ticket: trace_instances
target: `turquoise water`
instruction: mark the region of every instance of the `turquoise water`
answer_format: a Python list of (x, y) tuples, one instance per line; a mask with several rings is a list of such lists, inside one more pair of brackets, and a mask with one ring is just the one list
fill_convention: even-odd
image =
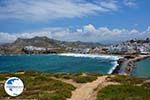
[(146, 59), (145, 59), (135, 63), (136, 65), (135, 64), (136, 67), (133, 72), (134, 77), (135, 76), (144, 77), (150, 77), (150, 58)]
[(77, 55), (79, 56), (71, 55), (56, 55), (48, 54), (46, 55), (17, 55), (9, 56), (0, 56), (0, 71), (1, 73), (6, 72), (15, 72), (21, 70), (28, 70), (46, 72), (91, 72), (102, 73), (107, 74), (105, 73), (110, 73), (112, 69), (116, 66), (116, 59), (114, 59), (114, 57), (97, 56), (87, 55)]

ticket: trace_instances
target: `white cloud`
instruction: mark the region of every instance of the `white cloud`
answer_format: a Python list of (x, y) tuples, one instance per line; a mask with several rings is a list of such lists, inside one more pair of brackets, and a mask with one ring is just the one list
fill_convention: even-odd
[(36, 36), (46, 36), (50, 38), (66, 41), (76, 41), (93, 42), (104, 42), (106, 43), (120, 41), (125, 41), (130, 39), (139, 38), (145, 38), (150, 37), (150, 25), (145, 31), (141, 32), (135, 29), (130, 30), (126, 29), (110, 29), (106, 27), (102, 27), (96, 28), (91, 24), (89, 24), (77, 29), (74, 32), (69, 29), (70, 28), (48, 28), (48, 30), (40, 31), (39, 32), (23, 33), (12, 34), (8, 33), (0, 33), (0, 42), (2, 43), (11, 42), (15, 41), (18, 37), (23, 38), (32, 38)]
[(104, 12), (109, 11), (109, 10), (105, 8), (94, 4), (89, 2), (79, 3), (81, 2), (76, 2), (73, 0), (7, 0), (9, 1), (5, 1), (5, 6), (1, 6), (0, 9), (0, 18), (10, 18), (23, 19), (30, 20), (28, 19), (37, 20), (49, 19), (60, 18), (66, 18), (81, 17), (87, 15), (94, 14), (98, 12)]
[(17, 38), (15, 35), (7, 33), (1, 32), (0, 33), (0, 43), (9, 43), (15, 41)]
[[(3, 4), (3, 6), (0, 5), (0, 18), (11, 18), (27, 20), (44, 20), (49, 19), (66, 18), (70, 18), (81, 17), (90, 15), (97, 14), (105, 12), (117, 11), (119, 7), (119, 4), (117, 0), (92, 0), (98, 2), (96, 3), (90, 2), (87, 0), (4, 0), (0, 2), (4, 3)], [(126, 1), (125, 4), (128, 5), (135, 5), (133, 1), (132, 3), (131, 0), (124, 0)]]
[(79, 33), (83, 32), (82, 29), (77, 29), (76, 31)]
[(150, 27), (149, 25), (146, 31), (150, 32)]
[(106, 1), (102, 1), (100, 4), (102, 7), (107, 8), (111, 10), (117, 11), (118, 9), (117, 1), (115, 0), (104, 0)]
[(136, 7), (137, 5), (137, 4), (136, 0), (124, 0), (124, 4), (129, 7)]
[(84, 26), (83, 29), (84, 32), (92, 32), (96, 31), (95, 27), (91, 24)]

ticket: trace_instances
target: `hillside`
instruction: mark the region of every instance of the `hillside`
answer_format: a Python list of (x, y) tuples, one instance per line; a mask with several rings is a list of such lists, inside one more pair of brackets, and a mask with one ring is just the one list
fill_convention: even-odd
[[(56, 52), (54, 53), (61, 52), (66, 52), (70, 49), (72, 50), (74, 48), (93, 48), (101, 46), (101, 44), (97, 43), (87, 43), (78, 41), (76, 42), (70, 42), (62, 41), (51, 39), (47, 37), (36, 37), (29, 39), (25, 39), (19, 38), (14, 42), (9, 44), (5, 44), (0, 46), (0, 54), (21, 54), (28, 53), (28, 50), (25, 50), (26, 46), (28, 48), (27, 46), (33, 46), (31, 47), (36, 48), (38, 49), (37, 51), (39, 52), (35, 52), (36, 50), (32, 50), (32, 53), (43, 53)], [(42, 49), (42, 50), (39, 50), (40, 49), (42, 48)], [(44, 51), (41, 51), (43, 50), (44, 49)]]

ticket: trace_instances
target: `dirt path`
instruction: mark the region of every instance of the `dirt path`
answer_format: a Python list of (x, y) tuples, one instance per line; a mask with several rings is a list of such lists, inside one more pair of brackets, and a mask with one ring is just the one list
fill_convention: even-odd
[(107, 80), (106, 81), (107, 76), (100, 76), (102, 77), (98, 77), (97, 80), (94, 81), (90, 83), (87, 83), (83, 85), (79, 88), (78, 88), (74, 91), (72, 93), (72, 97), (69, 99), (67, 100), (92, 100), (96, 99), (96, 92), (95, 92), (99, 85), (103, 85)]
[(76, 90), (72, 91), (72, 95), (71, 98), (66, 99), (69, 100), (96, 100), (97, 98), (97, 92), (101, 89), (109, 85), (113, 85), (111, 84), (115, 85), (119, 83), (111, 82), (107, 80), (108, 76), (100, 76), (94, 81), (89, 83), (85, 83), (81, 84), (82, 83), (77, 83), (70, 79), (71, 80), (65, 79), (60, 79), (53, 77), (52, 78), (52, 79), (59, 80), (65, 82), (69, 84), (71, 84), (76, 87)]

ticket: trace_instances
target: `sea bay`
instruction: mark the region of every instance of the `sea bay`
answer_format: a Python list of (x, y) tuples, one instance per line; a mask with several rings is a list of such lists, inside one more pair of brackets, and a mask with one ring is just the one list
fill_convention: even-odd
[(49, 72), (87, 72), (100, 73), (104, 74), (111, 73), (113, 69), (117, 66), (117, 60), (120, 58), (116, 56), (98, 55), (82, 54), (39, 54), (37, 55), (10, 55), (0, 56), (0, 71), (1, 73), (6, 72), (14, 72), (22, 70), (24, 71), (28, 71), (33, 70), (31, 71)]
[(150, 75), (150, 58), (146, 58), (148, 59), (144, 59), (135, 63), (135, 69), (133, 70), (133, 74), (134, 76), (143, 77), (149, 77)]

